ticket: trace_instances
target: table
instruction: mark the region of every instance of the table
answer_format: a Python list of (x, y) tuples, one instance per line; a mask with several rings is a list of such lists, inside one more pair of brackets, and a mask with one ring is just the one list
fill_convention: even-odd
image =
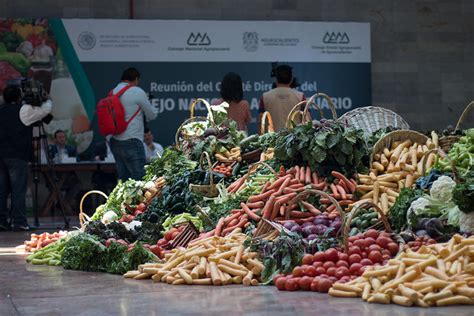
[[(43, 216), (50, 213), (52, 207), (58, 202), (59, 202), (58, 195), (66, 182), (73, 173), (78, 172), (94, 172), (99, 171), (107, 173), (116, 173), (116, 167), (115, 163), (95, 161), (82, 161), (84, 162), (68, 163), (54, 164), (51, 166), (53, 171), (56, 173), (59, 192), (53, 190), (55, 179), (53, 179), (53, 175), (49, 172), (49, 166), (46, 164), (39, 165), (37, 170), (43, 175), (46, 181), (49, 192), (48, 198), (41, 208), (40, 214)], [(64, 203), (63, 207), (65, 211), (72, 208), (69, 201), (62, 199)], [(32, 164), (32, 169), (35, 168)]]

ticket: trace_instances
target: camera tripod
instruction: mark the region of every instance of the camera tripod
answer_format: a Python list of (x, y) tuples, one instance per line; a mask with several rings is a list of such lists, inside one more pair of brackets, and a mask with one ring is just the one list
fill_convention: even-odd
[(70, 225), (70, 221), (65, 214), (65, 204), (63, 194), (62, 196), (58, 182), (58, 178), (52, 164), (52, 160), (49, 153), (47, 140), (43, 122), (39, 121), (33, 125), (33, 138), (34, 157), (32, 165), (34, 188), (34, 194), (33, 205), (35, 226), (39, 226), (38, 194), (39, 177), (41, 172), (41, 163), (42, 151), (44, 148), (47, 168), (47, 175), (54, 181), (51, 181), (53, 194), (57, 196), (60, 211), (65, 223), (64, 229), (69, 229)]

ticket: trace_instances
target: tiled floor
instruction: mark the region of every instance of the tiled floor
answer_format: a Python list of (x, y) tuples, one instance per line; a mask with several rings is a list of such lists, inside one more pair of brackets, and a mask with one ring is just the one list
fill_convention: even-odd
[[(221, 287), (199, 286), (173, 286), (162, 284), (154, 284), (149, 280), (138, 281), (126, 280), (119, 276), (115, 275), (64, 270), (60, 267), (36, 266), (25, 263), (23, 255), (0, 255), (0, 316), (13, 315), (179, 315), (193, 315), (214, 314), (223, 316), (234, 315), (352, 315), (383, 316), (416, 315), (430, 316), (439, 315), (474, 315), (474, 309), (470, 307), (458, 307), (425, 309), (415, 308), (405, 308), (393, 305), (378, 305), (365, 303), (358, 299), (340, 299), (332, 298), (327, 295), (308, 292), (281, 292), (270, 286), (253, 287), (233, 286)], [(0, 234), (0, 248), (10, 247), (21, 243), (29, 234), (8, 232)]]

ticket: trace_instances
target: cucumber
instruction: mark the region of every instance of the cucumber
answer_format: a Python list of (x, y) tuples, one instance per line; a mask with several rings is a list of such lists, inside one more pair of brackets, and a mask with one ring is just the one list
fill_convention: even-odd
[(232, 172), (232, 176), (235, 177), (239, 174), (241, 168), (241, 164), (239, 161), (238, 164), (237, 162), (233, 168)]
[(370, 224), (373, 225), (377, 224), (378, 222), (378, 218), (373, 218), (370, 220)]
[(253, 142), (257, 142), (259, 138), (259, 135), (255, 134), (250, 136), (249, 136), (243, 139), (239, 144), (240, 147), (245, 147), (249, 145)]
[(359, 232), (359, 231), (355, 226), (354, 229), (353, 227), (349, 233), (350, 236), (353, 236), (358, 234)]
[(356, 220), (352, 221), (351, 226), (352, 227), (359, 227), (361, 223), (361, 220), (357, 218)]
[(367, 219), (378, 219), (378, 214), (377, 212), (373, 212), (368, 214), (369, 215)]
[(364, 229), (365, 228), (366, 228), (370, 226), (370, 222), (368, 220), (364, 220), (360, 223), (360, 227)]

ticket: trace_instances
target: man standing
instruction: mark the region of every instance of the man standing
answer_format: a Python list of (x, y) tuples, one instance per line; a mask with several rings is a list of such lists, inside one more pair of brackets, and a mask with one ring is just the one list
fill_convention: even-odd
[(286, 125), (287, 118), (292, 108), (298, 103), (305, 99), (303, 93), (291, 88), (294, 79), (291, 66), (286, 65), (280, 65), (275, 68), (276, 87), (268, 92), (264, 93), (260, 101), (260, 117), (267, 110), (271, 115), (273, 120), (275, 131), (277, 131), (285, 127)]
[(77, 152), (76, 148), (66, 143), (66, 135), (64, 131), (62, 130), (57, 130), (54, 134), (54, 136), (55, 144), (49, 146), (50, 157), (51, 157), (57, 162), (61, 162), (62, 158), (65, 157), (75, 157), (77, 156)]
[(163, 148), (160, 144), (153, 141), (154, 137), (150, 129), (146, 127), (144, 135), (144, 143), (147, 163), (151, 162), (151, 160), (157, 158), (161, 157), (161, 156), (163, 152)]
[(126, 130), (121, 134), (112, 136), (110, 143), (111, 150), (114, 156), (116, 163), (118, 178), (125, 181), (129, 178), (140, 180), (144, 177), (144, 167), (146, 160), (145, 150), (143, 145), (144, 127), (144, 115), (148, 121), (155, 119), (159, 111), (151, 105), (146, 94), (138, 85), (140, 74), (136, 68), (128, 68), (123, 72), (120, 83), (113, 89), (112, 93), (115, 94), (125, 89), (127, 90), (119, 97), (125, 111), (125, 120), (128, 121), (135, 115), (135, 116), (129, 123)]
[[(25, 202), (26, 198), (28, 171), (28, 161), (32, 156), (32, 124), (44, 118), (51, 112), (52, 104), (50, 100), (43, 102), (41, 106), (21, 105), (21, 91), (19, 87), (13, 86), (8, 86), (3, 90), (4, 104), (0, 106), (0, 206), (0, 231), (7, 230), (13, 225), (13, 230), (19, 231), (24, 230), (31, 230), (27, 223)], [(9, 215), (7, 209), (7, 196), (11, 190), (11, 203), (12, 223), (8, 222)]]

